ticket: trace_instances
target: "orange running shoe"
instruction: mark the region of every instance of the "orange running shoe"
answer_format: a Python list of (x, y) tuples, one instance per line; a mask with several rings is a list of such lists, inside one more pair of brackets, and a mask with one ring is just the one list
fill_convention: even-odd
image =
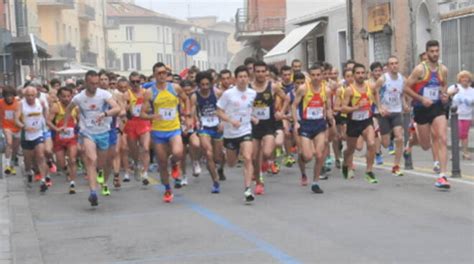
[(262, 184), (257, 184), (255, 188), (255, 194), (258, 195), (263, 195), (264, 193), (264, 185)]
[(180, 175), (180, 169), (178, 164), (174, 164), (173, 166), (172, 164), (172, 170), (171, 175), (173, 179), (179, 179)]
[(173, 200), (174, 196), (171, 190), (167, 190), (167, 192), (166, 190), (163, 196), (163, 202), (167, 203), (171, 203)]
[(36, 173), (34, 177), (35, 182), (36, 181), (38, 181), (42, 180), (42, 177), (40, 173)]

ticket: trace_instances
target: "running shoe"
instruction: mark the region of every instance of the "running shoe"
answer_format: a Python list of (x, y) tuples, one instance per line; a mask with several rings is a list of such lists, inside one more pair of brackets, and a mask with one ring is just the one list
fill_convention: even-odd
[(114, 188), (118, 188), (117, 189), (121, 187), (120, 177), (121, 176), (117, 175), (115, 177), (114, 175), (113, 182)]
[(14, 166), (10, 166), (11, 174), (12, 175), (16, 175), (16, 170)]
[(186, 176), (184, 176), (181, 181), (181, 185), (183, 186), (187, 186), (188, 184), (188, 180)]
[(394, 155), (395, 153), (395, 148), (393, 144), (393, 140), (388, 147), (388, 151), (390, 155)]
[(366, 171), (365, 178), (369, 183), (373, 184), (377, 184), (378, 182), (378, 180), (373, 173), (374, 172), (367, 172)]
[(257, 184), (255, 188), (255, 194), (258, 195), (263, 195), (264, 193), (264, 184)]
[(403, 153), (403, 156), (405, 160), (411, 159), (411, 153), (405, 150)]
[(130, 182), (130, 178), (127, 172), (124, 176), (123, 181), (124, 182)]
[(403, 172), (401, 170), (399, 165), (396, 165), (392, 167), (392, 174), (395, 176), (404, 176)]
[(39, 181), (42, 180), (43, 177), (42, 177), (40, 173), (36, 173), (34, 179), (35, 181)]
[(214, 182), (212, 187), (211, 189), (211, 193), (216, 194), (220, 193), (220, 184), (218, 182)]
[(276, 149), (275, 147), (275, 157), (278, 158), (282, 156), (283, 155), (283, 151), (281, 147), (277, 147)]
[(103, 185), (105, 182), (104, 172), (103, 170), (99, 170), (97, 176), (97, 183), (100, 183), (98, 184)]
[(51, 187), (53, 184), (52, 179), (48, 176), (45, 177), (45, 182), (48, 187)]
[(49, 172), (53, 174), (57, 172), (57, 168), (55, 164), (53, 163), (55, 162), (49, 161), (48, 162)]
[(41, 181), (40, 187), (40, 191), (41, 193), (45, 193), (48, 189), (48, 188), (47, 184), (43, 181)]
[(171, 190), (166, 190), (163, 196), (163, 202), (167, 203), (171, 203), (173, 200), (174, 196)]
[(311, 190), (315, 193), (322, 194), (323, 192), (323, 191), (319, 186), (317, 183), (313, 183), (311, 186)]
[(75, 184), (74, 183), (70, 183), (69, 188), (69, 194), (75, 194), (76, 193), (75, 188)]
[(331, 167), (333, 162), (332, 157), (333, 156), (328, 155), (325, 160), (325, 165), (323, 166), (328, 167), (330, 168)]
[(217, 171), (219, 176), (219, 180), (221, 181), (225, 181), (226, 179), (226, 177), (224, 173), (224, 169), (223, 168), (219, 168)]
[(83, 172), (84, 170), (84, 165), (82, 161), (83, 160), (78, 159), (77, 162), (77, 171), (79, 172)]
[(247, 187), (244, 193), (244, 199), (246, 203), (250, 203), (254, 201), (255, 199), (254, 195), (249, 187)]
[(292, 157), (294, 156), (288, 155), (284, 158), (284, 161), (283, 161), (286, 167), (292, 167), (296, 162), (294, 158)]
[(177, 178), (179, 179), (175, 179), (174, 182), (174, 188), (179, 189), (183, 186), (182, 183), (181, 179)]
[(344, 179), (348, 179), (348, 173), (349, 169), (348, 166), (342, 165), (342, 171), (343, 177)]
[(201, 173), (201, 167), (199, 161), (194, 161), (193, 164), (193, 175), (194, 177), (198, 177)]
[(320, 180), (328, 180), (328, 177), (326, 173), (321, 173), (319, 177)]
[(355, 175), (354, 176), (354, 171), (355, 170), (351, 169), (348, 171), (347, 178), (348, 179), (354, 179)]
[(11, 166), (7, 166), (4, 171), (4, 174), (9, 175), (12, 173), (12, 167)]
[(375, 160), (377, 165), (382, 165), (384, 163), (382, 154), (380, 153), (376, 153), (376, 155)]
[(180, 169), (178, 164), (173, 164), (172, 166), (172, 170), (171, 175), (173, 179), (178, 179), (181, 175)]
[(308, 184), (308, 179), (306, 175), (302, 175), (301, 178), (301, 186), (307, 186)]
[(32, 183), (33, 179), (33, 175), (32, 174), (28, 174), (27, 177), (27, 181), (28, 183)]
[(436, 174), (439, 174), (440, 172), (440, 165), (439, 161), (435, 161), (434, 163), (433, 170)]
[(291, 153), (296, 154), (298, 150), (297, 151), (297, 146), (296, 145), (292, 147), (291, 146), (290, 151)]
[(335, 164), (335, 165), (337, 169), (341, 169), (341, 160), (340, 159), (336, 159)]
[(275, 161), (273, 161), (271, 165), (271, 173), (274, 174), (274, 175), (279, 173), (280, 171), (280, 165)]
[(91, 192), (88, 198), (89, 203), (90, 201), (91, 206), (98, 206), (98, 198), (96, 193)]
[(103, 185), (102, 188), (101, 194), (104, 196), (110, 196), (110, 194), (111, 194), (109, 189), (107, 185)]
[(435, 187), (442, 189), (450, 189), (450, 184), (445, 176), (442, 176), (438, 178), (435, 183)]

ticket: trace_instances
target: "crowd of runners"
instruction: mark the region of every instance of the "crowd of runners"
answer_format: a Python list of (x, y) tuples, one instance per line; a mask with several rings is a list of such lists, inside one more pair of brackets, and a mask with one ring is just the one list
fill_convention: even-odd
[[(463, 159), (470, 159), (468, 148), (468, 137), (474, 102), (471, 73), (463, 71), (458, 74), (456, 84), (448, 88), (446, 67), (438, 62), (440, 49), (437, 41), (426, 42), (426, 52), (420, 56), (420, 62), (406, 78), (399, 71), (399, 60), (391, 55), (386, 62), (375, 62), (368, 66), (349, 60), (341, 71), (326, 62), (316, 63), (303, 72), (301, 60), (294, 59), (290, 66), (275, 67), (253, 58), (246, 58), (244, 64), (231, 71), (200, 70), (192, 66), (183, 77), (172, 73), (169, 66), (159, 62), (153, 66), (153, 75), (148, 77), (133, 71), (127, 78), (104, 70), (87, 72), (83, 80), (51, 80), (48, 86), (34, 80), (17, 89), (7, 86), (2, 87), (3, 97), (0, 101), (0, 117), (6, 145), (3, 161), (4, 174), (15, 175), (18, 155), (23, 155), (25, 176), (28, 184), (38, 183), (41, 192), (46, 192), (53, 184), (53, 175), (64, 175), (68, 180), (69, 194), (75, 194), (78, 171), (83, 171), (90, 188), (89, 202), (93, 207), (98, 205), (98, 192), (107, 197), (113, 188), (119, 188), (132, 177), (145, 186), (151, 184), (149, 172), (157, 172), (164, 187), (163, 201), (168, 203), (173, 201), (173, 189), (188, 185), (187, 175), (199, 176), (204, 165), (211, 176), (211, 193), (221, 193), (220, 184), (226, 180), (225, 169), (239, 164), (243, 169), (245, 202), (252, 203), (257, 195), (263, 195), (265, 191), (265, 173), (279, 174), (281, 165), (298, 168), (295, 179), (315, 193), (323, 193), (320, 181), (328, 178), (328, 172), (333, 170), (332, 177), (338, 176), (338, 170), (344, 179), (355, 178), (354, 151), (365, 151), (366, 164), (363, 176), (369, 184), (377, 184), (379, 180), (373, 169), (375, 164), (383, 164), (382, 147), (388, 148), (393, 157), (392, 175), (402, 177), (401, 159), (410, 157), (413, 146), (418, 145), (424, 150), (432, 149), (434, 172), (438, 174), (435, 184), (436, 188), (449, 189), (448, 175), (447, 124), (449, 104), (458, 105), (459, 123), (459, 135), (463, 148)], [(410, 140), (404, 145), (403, 113), (411, 113)], [(192, 172), (186, 172), (187, 156), (190, 160)], [(313, 164), (312, 176), (306, 167), (307, 162)]]

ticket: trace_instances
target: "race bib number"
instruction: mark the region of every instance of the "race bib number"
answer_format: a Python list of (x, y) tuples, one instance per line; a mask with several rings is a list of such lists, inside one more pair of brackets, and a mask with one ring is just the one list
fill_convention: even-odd
[(37, 117), (31, 117), (26, 119), (25, 126), (28, 128), (35, 128), (39, 129), (41, 124), (41, 118)]
[(62, 139), (72, 139), (74, 136), (74, 128), (67, 128), (59, 134), (59, 138)]
[(171, 121), (175, 119), (176, 117), (176, 109), (174, 108), (160, 108), (159, 110), (159, 114), (162, 120), (169, 121)]
[(132, 115), (135, 117), (139, 117), (140, 115), (142, 105), (140, 103), (139, 105), (135, 105), (132, 109)]
[(359, 121), (364, 120), (369, 118), (369, 111), (367, 110), (363, 110), (359, 111), (356, 111), (352, 113), (352, 120), (354, 120)]
[(270, 108), (268, 107), (258, 107), (253, 109), (253, 115), (259, 119), (260, 120), (266, 120), (270, 119)]
[(8, 120), (14, 120), (14, 116), (15, 112), (11, 110), (6, 110), (5, 113), (5, 119)]
[(98, 121), (97, 118), (87, 118), (85, 124), (86, 122), (86, 127), (92, 128), (93, 127), (98, 126), (102, 126), (103, 121)]
[(431, 100), (439, 100), (439, 91), (441, 89), (437, 86), (432, 87), (426, 86), (423, 90), (423, 96)]
[(217, 116), (213, 115), (215, 116), (204, 116), (201, 118), (202, 126), (209, 127), (213, 127), (218, 125), (219, 124), (219, 120)]
[(321, 107), (308, 107), (306, 111), (306, 118), (310, 120), (322, 119), (323, 117), (323, 108)]

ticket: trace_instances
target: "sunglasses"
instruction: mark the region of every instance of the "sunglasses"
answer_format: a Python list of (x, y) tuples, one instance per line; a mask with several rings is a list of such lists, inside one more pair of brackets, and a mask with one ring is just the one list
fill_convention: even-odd
[(166, 71), (158, 71), (157, 74), (160, 75), (164, 75), (169, 73)]
[(140, 84), (141, 81), (139, 80), (131, 80), (130, 82), (133, 84)]

